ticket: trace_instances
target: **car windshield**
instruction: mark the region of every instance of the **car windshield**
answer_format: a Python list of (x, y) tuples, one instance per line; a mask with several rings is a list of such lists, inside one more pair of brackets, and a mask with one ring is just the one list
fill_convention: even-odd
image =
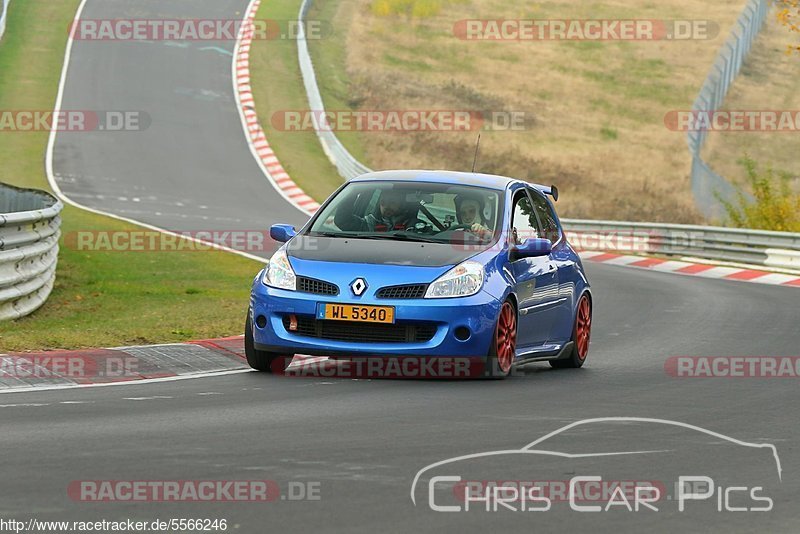
[(339, 192), (315, 219), (307, 234), (313, 236), (340, 237), (371, 239), (406, 240), (441, 243), (491, 243), (499, 232), (502, 219), (501, 191), (481, 187), (422, 182), (407, 182), (376, 181), (350, 183)]

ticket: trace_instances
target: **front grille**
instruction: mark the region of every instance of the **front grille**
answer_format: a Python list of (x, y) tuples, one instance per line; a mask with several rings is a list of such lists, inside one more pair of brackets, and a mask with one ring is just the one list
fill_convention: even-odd
[[(381, 342), (392, 343), (417, 343), (430, 341), (436, 333), (437, 326), (430, 324), (387, 324), (341, 321), (319, 320), (312, 317), (297, 316), (297, 329), (290, 332), (301, 336), (359, 343)], [(289, 332), (290, 320), (289, 316), (284, 316), (283, 321), (284, 328)]]
[(297, 291), (323, 295), (339, 295), (339, 288), (335, 284), (307, 277), (299, 276), (297, 279)]
[(389, 286), (379, 289), (376, 295), (377, 298), (388, 299), (412, 299), (423, 298), (427, 290), (427, 284), (410, 284), (406, 285)]

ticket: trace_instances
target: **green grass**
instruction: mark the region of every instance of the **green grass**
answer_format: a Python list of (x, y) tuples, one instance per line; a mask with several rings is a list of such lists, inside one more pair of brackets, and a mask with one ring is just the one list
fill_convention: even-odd
[(427, 71), (432, 71), (434, 67), (422, 60), (406, 59), (398, 57), (392, 54), (386, 53), (383, 57), (385, 63), (393, 67), (402, 67), (414, 72)]
[(379, 16), (404, 15), (419, 19), (431, 17), (441, 12), (443, 5), (447, 3), (445, 0), (373, 0), (370, 6), (370, 8), (374, 14)]
[[(260, 266), (256, 262), (230, 254), (218, 252), (80, 252), (64, 245), (62, 241), (55, 288), (46, 304), (31, 316), (15, 321), (0, 323), (0, 352), (49, 349), (115, 346), (137, 343), (171, 342), (241, 333), (250, 282)], [(66, 44), (67, 28), (78, 6), (78, 0), (24, 0), (11, 3), (7, 32), (0, 45), (0, 110), (45, 110), (53, 108)], [(0, 132), (0, 181), (26, 187), (48, 189), (44, 166), (48, 132), (22, 133)], [(138, 227), (67, 206), (62, 215), (64, 235), (81, 230), (132, 230)]]
[[(525, 6), (506, 0), (485, 3), (441, 0), (364, 0), (357, 2), (318, 0), (310, 17), (326, 21), (334, 30), (333, 37), (309, 43), (320, 88), (327, 109), (436, 109), (441, 106), (468, 107), (473, 102), (445, 89), (455, 81), (497, 101), (496, 107), (479, 107), (475, 109), (524, 110), (534, 117), (525, 129), (513, 132), (487, 131), (481, 146), (483, 170), (543, 181), (557, 180), (564, 193), (563, 215), (579, 218), (621, 218), (639, 221), (656, 215), (663, 221), (694, 223), (703, 220), (694, 207), (688, 182), (689, 157), (683, 137), (665, 129), (663, 119), (666, 111), (690, 107), (718, 49), (742, 9), (739, 4), (718, 0), (700, 5), (677, 0), (623, 6), (621, 2), (537, 2)], [(467, 18), (522, 18), (667, 19), (708, 18), (720, 23), (721, 35), (708, 41), (647, 43), (643, 42), (466, 42), (453, 36), (454, 21)], [(375, 168), (397, 167), (462, 168), (474, 144), (474, 136), (409, 132), (401, 136), (382, 133), (338, 132), (343, 144), (361, 161)], [(296, 72), (295, 47), (283, 53), (271, 43), (272, 49), (290, 58), (286, 71), (263, 69), (257, 76), (282, 80), (265, 91), (294, 94), (301, 110), (306, 107), (300, 77), (281, 77), (282, 72)], [(299, 0), (273, 0), (263, 5), (260, 17), (282, 10), (293, 16)], [(288, 165), (306, 165), (307, 151), (275, 149)], [(642, 190), (637, 203), (625, 202), (620, 190)], [(440, 5), (423, 16), (414, 16), (414, 5)], [(298, 179), (304, 188), (310, 179), (302, 174)], [(258, 107), (264, 121), (264, 105)]]
[[(318, 83), (326, 109), (335, 110), (351, 110), (358, 109), (363, 99), (358, 89), (358, 84), (349, 78), (345, 66), (347, 29), (349, 25), (347, 20), (357, 6), (353, 3), (343, 6), (336, 2), (315, 2), (309, 14), (309, 19), (326, 21), (334, 27), (334, 33), (327, 39), (309, 41), (309, 47)], [(337, 131), (337, 137), (356, 159), (363, 162), (367, 160), (364, 146), (361, 139), (362, 132)], [(299, 0), (291, 1), (299, 5)], [(298, 65), (296, 59), (293, 64)]]
[(606, 140), (615, 140), (618, 138), (618, 134), (617, 130), (611, 127), (607, 126), (603, 126), (600, 131), (601, 137)]
[[(113, 252), (79, 251), (62, 244), (55, 288), (45, 306), (27, 318), (0, 324), (0, 346), (4, 351), (64, 348), (100, 347), (180, 341), (241, 334), (246, 310), (249, 285), (259, 266), (254, 262), (225, 252)], [(131, 225), (69, 207), (63, 213), (65, 235), (78, 229), (88, 231), (121, 231), (135, 229)]]
[[(296, 44), (294, 40), (257, 40), (252, 44), (250, 57), (251, 81), (260, 121), (270, 144), (286, 170), (296, 183), (315, 199), (321, 202), (343, 181), (325, 155), (314, 131), (283, 131), (274, 127), (272, 123), (273, 114), (289, 110), (308, 110), (308, 105), (297, 60)], [(295, 18), (301, 2), (297, 0), (272, 0), (263, 3), (256, 17), (262, 19), (287, 20)], [(332, 32), (322, 32), (324, 46), (333, 45), (344, 36), (337, 36), (335, 26)], [(322, 73), (326, 71), (323, 58), (316, 64), (320, 78), (327, 79)], [(326, 107), (331, 110), (344, 109), (339, 102), (332, 103), (326, 102)], [(324, 20), (313, 13), (310, 18)]]
[(691, 95), (691, 87), (676, 88), (671, 81), (673, 69), (661, 59), (640, 59), (630, 55), (624, 61), (620, 68), (612, 69), (605, 68), (598, 70), (596, 64), (585, 63), (593, 69), (581, 71), (581, 75), (597, 85), (606, 94), (621, 94), (633, 101), (661, 107), (671, 106), (676, 107), (687, 101)]

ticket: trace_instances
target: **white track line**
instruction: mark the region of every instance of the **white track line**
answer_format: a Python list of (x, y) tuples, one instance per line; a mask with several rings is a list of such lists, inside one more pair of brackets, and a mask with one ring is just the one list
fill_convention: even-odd
[[(125, 217), (86, 206), (75, 201), (66, 196), (59, 186), (55, 178), (53, 167), (53, 154), (57, 133), (57, 125), (54, 120), (49, 136), (45, 162), (47, 179), (52, 190), (62, 201), (75, 207), (89, 212), (108, 217), (180, 238), (185, 239), (244, 257), (264, 264), (265, 259), (255, 255), (189, 236), (182, 235), (163, 228), (130, 218)], [(251, 369), (244, 369), (166, 377), (133, 381), (98, 384), (61, 385), (24, 388), (15, 388), (0, 390), (0, 394), (88, 388), (133, 385), (137, 385), (184, 380), (249, 372)], [(54, 110), (54, 114), (62, 110), (63, 97), (71, 56), (74, 39), (71, 33), (68, 38)], [(80, 19), (88, 0), (82, 0), (72, 21), (77, 23)], [(234, 74), (233, 80), (238, 110), (242, 112), (236, 87), (236, 79)], [(235, 68), (237, 58), (235, 53), (232, 59), (232, 67)], [(274, 188), (280, 193), (280, 189), (273, 183)], [(236, 48), (238, 49), (239, 43), (237, 39)], [(258, 0), (251, 0), (251, 4)], [(264, 168), (264, 173), (269, 177)]]
[[(121, 216), (86, 206), (75, 201), (66, 196), (60, 188), (55, 178), (53, 168), (53, 152), (58, 129), (57, 121), (54, 121), (50, 132), (46, 154), (46, 172), (49, 184), (54, 193), (64, 202), (73, 206), (89, 212), (108, 217), (180, 238), (185, 239), (217, 249), (236, 254), (264, 264), (265, 259), (258, 256), (193, 237), (179, 234), (169, 230), (134, 219)], [(61, 112), (64, 91), (74, 40), (71, 32), (67, 44), (54, 111), (56, 113)], [(74, 17), (75, 23), (79, 21), (88, 0), (82, 0)], [(234, 54), (233, 62), (235, 66), (236, 57)], [(72, 27), (77, 27), (74, 23)]]
[(0, 389), (0, 394), (25, 393), (60, 390), (81, 389), (86, 389), (102, 387), (144, 385), (165, 382), (171, 382), (210, 377), (224, 376), (228, 375), (255, 372), (253, 369), (235, 369), (231, 370), (181, 375), (171, 377), (162, 377), (149, 379), (133, 380), (120, 382), (82, 384), (68, 384), (48, 386), (34, 386), (22, 388), (16, 388)]

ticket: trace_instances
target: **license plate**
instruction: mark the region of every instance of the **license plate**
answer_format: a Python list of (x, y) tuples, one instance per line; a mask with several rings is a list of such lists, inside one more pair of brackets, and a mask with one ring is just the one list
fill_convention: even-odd
[(394, 323), (394, 308), (385, 306), (375, 306), (340, 304), (325, 303), (319, 305), (317, 319), (348, 321), (380, 323)]

